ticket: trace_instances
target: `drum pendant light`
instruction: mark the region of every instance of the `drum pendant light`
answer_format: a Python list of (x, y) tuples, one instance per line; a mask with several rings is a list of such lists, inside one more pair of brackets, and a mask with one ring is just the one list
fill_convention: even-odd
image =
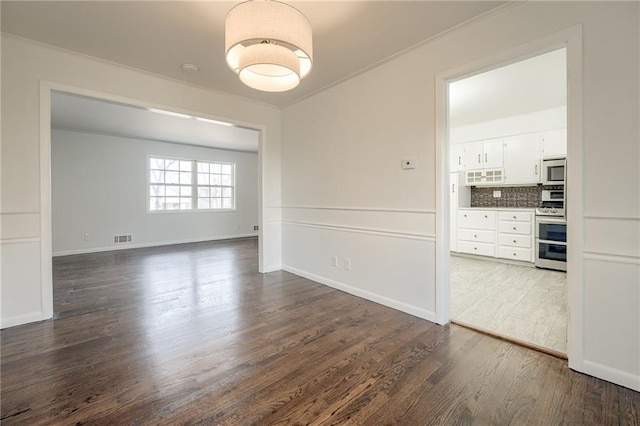
[(226, 60), (229, 67), (238, 74), (241, 81), (248, 86), (261, 91), (278, 92), (293, 89), (299, 84), (300, 80), (308, 75), (312, 66), (312, 31), (309, 21), (300, 11), (284, 3), (272, 0), (251, 0), (237, 5), (227, 14), (225, 26), (225, 40)]

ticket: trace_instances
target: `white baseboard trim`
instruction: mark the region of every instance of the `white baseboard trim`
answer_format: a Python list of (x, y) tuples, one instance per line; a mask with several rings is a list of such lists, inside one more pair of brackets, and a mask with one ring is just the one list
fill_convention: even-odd
[(584, 360), (583, 363), (583, 373), (620, 385), (640, 392), (640, 375), (635, 375), (631, 373), (603, 365), (592, 361)]
[(20, 325), (40, 321), (45, 320), (42, 312), (38, 311), (6, 318), (1, 318), (0, 323), (0, 328), (3, 329)]
[(299, 269), (288, 265), (282, 265), (282, 270), (286, 271), (328, 286), (348, 293), (362, 298), (403, 312), (431, 322), (436, 322), (436, 316), (434, 312), (423, 309), (383, 296), (343, 283), (336, 281), (311, 273)]
[(258, 236), (258, 233), (249, 233), (245, 234), (240, 234), (212, 237), (161, 242), (139, 243), (134, 244), (124, 243), (104, 247), (70, 250), (54, 252), (53, 257), (79, 254), (83, 254), (130, 249), (151, 247), (181, 244), (223, 240), (245, 238)]
[(266, 273), (278, 271), (283, 269), (282, 268), (281, 265), (270, 265), (268, 266), (267, 266), (264, 272)]

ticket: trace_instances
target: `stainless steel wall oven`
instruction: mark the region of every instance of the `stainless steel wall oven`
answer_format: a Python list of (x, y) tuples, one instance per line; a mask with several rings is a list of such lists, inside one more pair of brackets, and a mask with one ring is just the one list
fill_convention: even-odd
[(543, 268), (566, 271), (567, 257), (567, 228), (566, 219), (562, 217), (536, 216), (536, 231), (535, 266)]

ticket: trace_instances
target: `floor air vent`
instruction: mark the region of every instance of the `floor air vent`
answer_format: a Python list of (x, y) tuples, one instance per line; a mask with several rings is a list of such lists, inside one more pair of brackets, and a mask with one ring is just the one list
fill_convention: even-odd
[(114, 243), (122, 243), (131, 242), (132, 240), (132, 239), (131, 235), (118, 235), (114, 236)]

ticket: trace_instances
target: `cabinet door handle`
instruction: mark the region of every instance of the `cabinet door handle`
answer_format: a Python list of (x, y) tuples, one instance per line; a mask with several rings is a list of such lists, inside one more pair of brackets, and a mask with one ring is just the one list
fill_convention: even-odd
[(489, 161), (488, 160), (487, 153), (483, 154), (485, 155), (485, 163)]
[(537, 177), (538, 173), (538, 166), (536, 163), (535, 168), (535, 174)]
[(517, 216), (513, 216), (513, 219), (517, 219)]
[(517, 228), (515, 227), (513, 227), (513, 230), (517, 230)]
[(467, 218), (467, 214), (464, 214), (464, 217)]
[(477, 236), (478, 235), (474, 234), (474, 238), (477, 238)]
[(455, 193), (455, 184), (452, 184), (452, 192)]
[(458, 164), (461, 165), (461, 156), (459, 156), (458, 159)]
[(483, 216), (486, 218), (488, 218), (488, 216), (486, 215)]
[(477, 250), (477, 247), (474, 247), (474, 250)]
[(481, 163), (481, 154), (478, 154), (478, 163)]
[(513, 253), (513, 256), (516, 257), (517, 255), (517, 253)]
[(517, 241), (515, 240), (513, 240), (513, 243), (517, 243)]

